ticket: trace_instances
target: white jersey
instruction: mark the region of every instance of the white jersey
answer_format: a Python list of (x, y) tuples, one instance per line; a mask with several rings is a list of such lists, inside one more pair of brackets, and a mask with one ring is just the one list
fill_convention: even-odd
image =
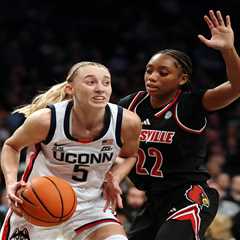
[(31, 240), (40, 239), (51, 240), (56, 239), (60, 236), (64, 236), (64, 239), (87, 239), (89, 234), (97, 229), (109, 224), (120, 224), (111, 211), (104, 211), (105, 202), (101, 195), (102, 191), (101, 189), (106, 172), (110, 169), (116, 158), (120, 150), (121, 144), (120, 135), (123, 109), (115, 104), (108, 104), (106, 107), (105, 121), (104, 128), (98, 139), (91, 142), (80, 142), (71, 135), (71, 117), (72, 101), (65, 101), (51, 106), (51, 123), (49, 133), (45, 141), (37, 145), (38, 151), (31, 158), (22, 178), (26, 181), (30, 181), (33, 176), (56, 175), (70, 182), (77, 194), (77, 207), (75, 212), (71, 218), (58, 226), (44, 228), (32, 225), (23, 218), (18, 216), (10, 210), (5, 219), (0, 235), (0, 240), (23, 239), (27, 239)]
[(72, 186), (76, 190), (78, 198), (78, 203), (96, 199), (101, 195), (101, 189), (106, 172), (111, 168), (120, 150), (121, 144), (120, 135), (122, 120), (122, 108), (114, 104), (107, 104), (106, 109), (105, 126), (99, 138), (91, 142), (80, 142), (71, 135), (71, 110), (73, 105), (72, 101), (65, 101), (49, 106), (51, 110), (51, 123), (49, 133), (47, 139), (43, 142), (39, 144), (37, 153), (31, 159), (23, 177), (25, 182), (35, 176), (54, 175), (62, 178), (70, 182)]

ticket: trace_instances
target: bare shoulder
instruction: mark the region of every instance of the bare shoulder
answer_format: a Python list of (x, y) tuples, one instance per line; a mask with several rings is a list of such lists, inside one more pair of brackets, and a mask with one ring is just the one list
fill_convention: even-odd
[(22, 127), (20, 132), (22, 136), (25, 134), (29, 136), (31, 136), (32, 139), (36, 139), (39, 142), (47, 137), (50, 128), (51, 118), (51, 110), (47, 108), (36, 111), (26, 118), (26, 119)]
[(137, 114), (133, 112), (126, 109), (124, 109), (123, 112), (123, 126), (126, 130), (126, 128), (132, 130), (136, 131), (140, 131), (142, 124), (141, 125), (141, 120)]
[(23, 147), (30, 146), (31, 146), (36, 143), (38, 143), (46, 139), (47, 136), (50, 128), (51, 114), (51, 110), (49, 109), (43, 109), (35, 112), (28, 116), (25, 121), (13, 134), (10, 138), (6, 141), (8, 145), (11, 145), (15, 149), (20, 151)]
[(41, 109), (33, 113), (28, 117), (27, 116), (26, 122), (25, 120), (26, 125), (30, 125), (28, 124), (35, 126), (35, 125), (39, 127), (39, 128), (44, 127), (48, 127), (50, 126), (51, 116), (51, 110), (48, 108), (43, 108), (45, 109)]
[(139, 145), (139, 137), (141, 132), (142, 126), (141, 121), (138, 115), (135, 113), (128, 110), (124, 109), (123, 114), (123, 118), (121, 132), (121, 140), (123, 145), (122, 146), (119, 156), (125, 157), (128, 156), (136, 156)]

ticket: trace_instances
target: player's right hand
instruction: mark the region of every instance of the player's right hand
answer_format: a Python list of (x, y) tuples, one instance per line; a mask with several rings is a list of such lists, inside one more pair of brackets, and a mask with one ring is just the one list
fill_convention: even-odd
[(23, 216), (22, 213), (22, 212), (20, 207), (23, 202), (19, 197), (17, 193), (20, 189), (25, 187), (27, 182), (21, 181), (14, 183), (7, 186), (7, 195), (9, 206), (14, 212), (16, 214), (21, 217)]

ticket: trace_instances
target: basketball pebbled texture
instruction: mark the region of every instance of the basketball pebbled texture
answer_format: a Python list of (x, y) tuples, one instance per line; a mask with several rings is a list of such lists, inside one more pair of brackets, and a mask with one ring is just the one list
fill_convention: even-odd
[(77, 198), (75, 192), (69, 183), (63, 179), (55, 176), (42, 176), (33, 178), (27, 186), (20, 190), (18, 194), (23, 201), (21, 208), (24, 218), (29, 222), (35, 225), (48, 227), (49, 226), (55, 226), (60, 224), (67, 220), (72, 216), (75, 211), (77, 203)]

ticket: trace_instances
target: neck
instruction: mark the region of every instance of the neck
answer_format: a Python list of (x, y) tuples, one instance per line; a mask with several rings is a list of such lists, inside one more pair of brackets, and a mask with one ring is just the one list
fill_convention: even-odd
[[(96, 128), (97, 125), (102, 125), (104, 121), (105, 109), (106, 108), (100, 109), (84, 109), (80, 107), (73, 106), (72, 113), (73, 120), (74, 122), (78, 122), (76, 123), (83, 128), (90, 130), (93, 128)], [(75, 121), (74, 120), (75, 118)]]
[(150, 101), (153, 108), (158, 108), (162, 107), (166, 105), (170, 102), (172, 101), (179, 91), (180, 90), (177, 90), (169, 94), (154, 96), (150, 96)]

